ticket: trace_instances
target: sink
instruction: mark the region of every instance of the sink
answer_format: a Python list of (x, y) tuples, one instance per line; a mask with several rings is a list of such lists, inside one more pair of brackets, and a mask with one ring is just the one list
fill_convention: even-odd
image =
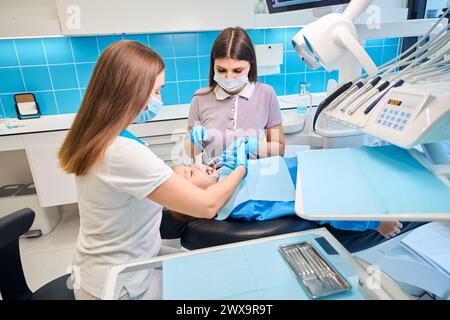
[(297, 133), (303, 131), (303, 130), (305, 126), (306, 114), (302, 114), (298, 113), (296, 109), (293, 109), (289, 110), (282, 110), (282, 114), (283, 124), (282, 124), (284, 131), (285, 134), (290, 134)]
[(305, 95), (289, 95), (291, 96), (286, 96), (278, 97), (278, 99), (281, 109), (290, 108), (296, 108), (300, 106), (308, 106), (309, 102), (309, 97)]
[(306, 111), (305, 113), (298, 112), (298, 107), (307, 107), (310, 102), (308, 96), (304, 95), (292, 95), (290, 96), (284, 96), (278, 98), (280, 106), (282, 110), (283, 126), (285, 134), (291, 134), (298, 133), (303, 131), (305, 127), (305, 121), (307, 117)]

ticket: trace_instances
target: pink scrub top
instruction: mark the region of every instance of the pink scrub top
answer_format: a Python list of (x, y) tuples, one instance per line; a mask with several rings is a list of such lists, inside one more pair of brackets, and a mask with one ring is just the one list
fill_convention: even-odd
[(253, 137), (266, 142), (266, 137), (265, 130), (282, 124), (282, 120), (280, 108), (274, 89), (270, 86), (262, 83), (257, 82), (247, 84), (245, 88), (237, 95), (231, 95), (224, 91), (220, 86), (216, 86), (212, 91), (208, 88), (198, 90), (192, 99), (188, 120), (188, 126), (192, 127), (200, 125), (205, 128), (209, 136), (209, 140), (206, 144), (206, 151), (210, 158), (220, 156), (225, 149), (232, 143), (234, 139), (246, 136)]

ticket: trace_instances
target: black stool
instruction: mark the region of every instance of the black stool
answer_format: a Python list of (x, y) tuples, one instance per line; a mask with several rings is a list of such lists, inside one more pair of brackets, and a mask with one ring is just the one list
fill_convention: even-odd
[(19, 242), (19, 237), (29, 230), (34, 220), (35, 214), (33, 210), (26, 208), (10, 214), (0, 219), (0, 292), (3, 300), (75, 300), (73, 290), (69, 289), (67, 285), (67, 281), (70, 275), (68, 274), (58, 278), (48, 283), (34, 292), (29, 289), (24, 274), (20, 257)]

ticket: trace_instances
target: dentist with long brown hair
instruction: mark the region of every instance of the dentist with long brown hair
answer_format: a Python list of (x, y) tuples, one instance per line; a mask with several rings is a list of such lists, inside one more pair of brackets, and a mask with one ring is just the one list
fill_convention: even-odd
[[(246, 173), (246, 156), (236, 157), (241, 160), (235, 162), (235, 171), (224, 180), (204, 190), (193, 185), (181, 176), (176, 174), (141, 141), (126, 129), (132, 122), (144, 122), (154, 117), (162, 106), (161, 88), (164, 84), (164, 62), (155, 51), (137, 42), (131, 41), (119, 41), (109, 46), (100, 57), (96, 65), (80, 108), (59, 153), (60, 166), (67, 172), (76, 176), (80, 222), (80, 228), (74, 265), (77, 271), (72, 274), (79, 287), (75, 291), (76, 299), (102, 299), (108, 266), (146, 259), (158, 255), (161, 247), (160, 225), (163, 207), (195, 217), (212, 218), (232, 195)], [(161, 297), (161, 275), (159, 270), (148, 270), (126, 275), (121, 281), (115, 296), (121, 299), (156, 299)]]

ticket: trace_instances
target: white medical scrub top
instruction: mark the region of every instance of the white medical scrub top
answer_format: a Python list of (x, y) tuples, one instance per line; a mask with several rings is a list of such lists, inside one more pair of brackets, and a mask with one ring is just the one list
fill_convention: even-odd
[[(149, 258), (156, 256), (160, 250), (161, 240), (159, 229), (162, 216), (162, 206), (145, 197), (168, 179), (173, 171), (149, 149), (137, 141), (119, 136), (113, 142), (106, 150), (104, 160), (96, 166), (86, 175), (76, 177), (80, 218), (80, 226), (73, 274), (76, 282), (85, 291), (99, 298), (103, 296), (108, 268), (112, 265), (126, 263)], [(119, 278), (119, 282), (117, 295), (124, 289), (133, 297), (145, 292), (149, 287), (153, 271), (148, 270), (127, 274)]]

